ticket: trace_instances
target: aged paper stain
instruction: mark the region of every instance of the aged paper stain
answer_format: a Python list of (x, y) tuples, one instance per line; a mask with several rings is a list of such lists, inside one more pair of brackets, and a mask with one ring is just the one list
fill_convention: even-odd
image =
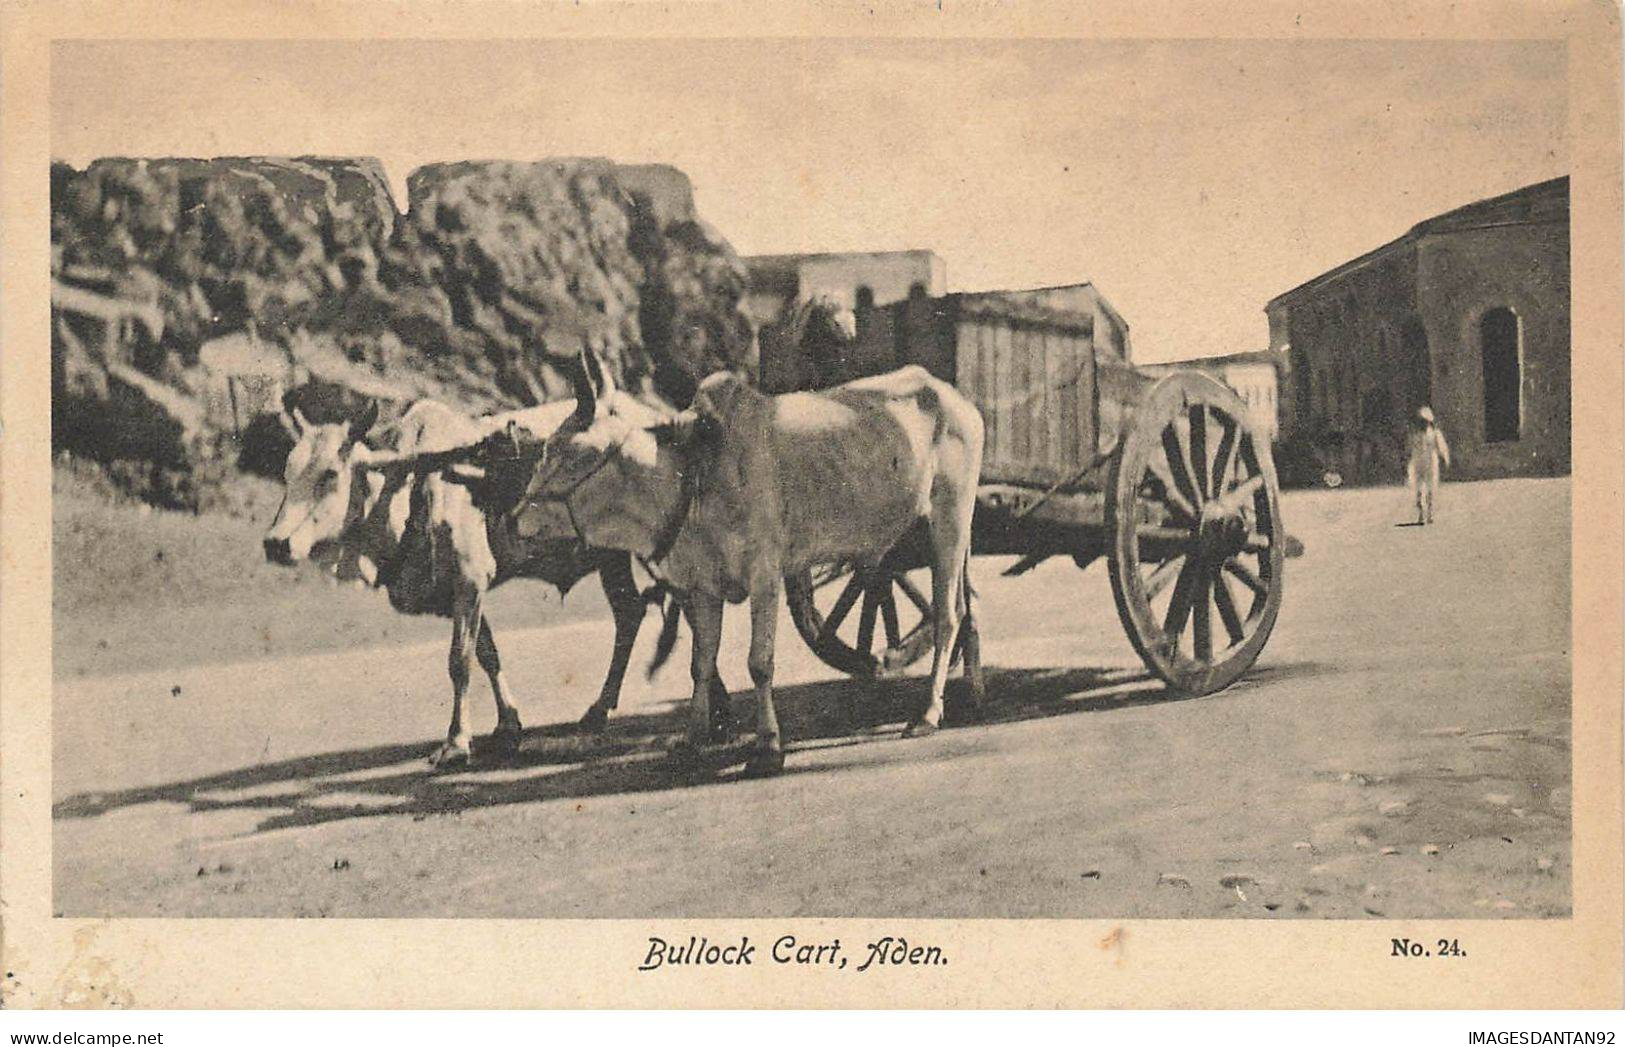
[(1120, 924), (1102, 938), (1098, 944), (1101, 950), (1116, 953), (1114, 966), (1122, 967), (1124, 960), (1124, 945), (1127, 935), (1126, 929)]
[(73, 935), (73, 957), (58, 976), (42, 1004), (67, 1009), (92, 1009), (127, 1008), (135, 1006), (134, 995), (122, 985), (111, 964), (91, 951), (97, 936), (104, 925), (93, 925), (76, 930)]

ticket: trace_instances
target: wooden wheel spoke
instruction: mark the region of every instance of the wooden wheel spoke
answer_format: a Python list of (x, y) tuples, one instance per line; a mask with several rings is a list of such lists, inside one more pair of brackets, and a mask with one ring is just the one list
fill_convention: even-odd
[(1148, 467), (1149, 476), (1156, 481), (1154, 488), (1146, 491), (1146, 496), (1167, 510), (1169, 514), (1184, 523), (1195, 526), (1199, 516), (1187, 500), (1179, 491), (1164, 463), (1162, 470), (1158, 470), (1155, 462)]
[(1185, 554), (1177, 554), (1155, 567), (1154, 571), (1143, 581), (1146, 602), (1153, 600), (1174, 580), (1181, 568), (1185, 559)]
[(1265, 437), (1247, 424), (1247, 405), (1222, 383), (1207, 375), (1178, 371), (1151, 384), (1135, 401), (1109, 474), (1104, 516), (1109, 537), (1106, 552), (1114, 601), (1129, 639), (1146, 666), (1175, 692), (1197, 696), (1226, 688), (1253, 665), (1276, 624), (1282, 597), (1284, 542), (1276, 474)]
[(1242, 621), (1222, 572), (1216, 572), (1212, 578), (1214, 603), (1232, 645), (1241, 642), (1244, 636), (1244, 630)]
[(932, 605), (904, 574), (899, 574), (894, 577), (895, 584), (916, 607), (928, 621), (932, 616)]
[(1211, 619), (1209, 595), (1212, 579), (1211, 569), (1205, 564), (1197, 563), (1193, 588), (1193, 648), (1196, 659), (1201, 662), (1210, 662), (1212, 658)]
[[(841, 587), (815, 600), (814, 571), (786, 574), (784, 590), (790, 617), (797, 631), (821, 662), (840, 671), (863, 678), (896, 673), (917, 662), (930, 649), (933, 633), (928, 601), (906, 579), (899, 567), (873, 567), (849, 562), (836, 568), (842, 572)], [(899, 614), (898, 587), (921, 609), (918, 616)], [(846, 626), (861, 596), (864, 602), (857, 626)], [(875, 636), (881, 623), (884, 627), (883, 636)]]
[(864, 592), (856, 649), (860, 652), (869, 652), (872, 647), (878, 607), (877, 595), (873, 588), (867, 588)]
[(1224, 570), (1244, 583), (1259, 597), (1266, 597), (1269, 591), (1268, 587), (1262, 579), (1249, 568), (1234, 558), (1225, 561), (1223, 566)]
[(1199, 498), (1205, 501), (1216, 488), (1209, 488), (1209, 477), (1210, 469), (1207, 454), (1207, 410), (1204, 404), (1196, 403), (1188, 408), (1190, 466)]
[(1215, 454), (1215, 461), (1210, 490), (1216, 493), (1224, 493), (1225, 485), (1234, 470), (1239, 448), (1239, 438), (1241, 434), (1241, 422), (1231, 419), (1225, 427)]
[(851, 573), (851, 565), (847, 563), (836, 563), (816, 569), (817, 573), (812, 576), (811, 582), (813, 590), (818, 590), (836, 582), (847, 576)]
[(825, 619), (820, 635), (825, 638), (832, 637), (859, 597), (865, 592), (860, 575), (853, 575)]
[(1188, 528), (1172, 527), (1147, 524), (1140, 524), (1134, 530), (1141, 541), (1154, 541), (1189, 542), (1194, 539), (1194, 532)]
[(1188, 559), (1180, 570), (1169, 607), (1164, 619), (1164, 642), (1171, 648), (1175, 646), (1189, 619), (1194, 601), (1199, 568), (1193, 559)]
[(1197, 516), (1196, 508), (1202, 504), (1202, 499), (1196, 491), (1185, 449), (1173, 424), (1164, 428), (1162, 435), (1162, 444), (1172, 484), (1169, 488), (1170, 496), (1178, 495), (1183, 497), (1186, 503), (1182, 506), (1193, 519)]
[(1223, 510), (1231, 512), (1238, 511), (1263, 487), (1265, 481), (1263, 475), (1254, 475), (1240, 482), (1233, 488), (1222, 495), (1218, 501)]
[(895, 595), (889, 585), (884, 594), (880, 607), (887, 645), (888, 649), (898, 647), (901, 637)]
[(1266, 530), (1273, 533), (1275, 526), (1267, 490), (1263, 483), (1263, 472), (1260, 466), (1257, 452), (1250, 435), (1244, 435), (1242, 451), (1243, 465), (1250, 474), (1259, 481), (1259, 485), (1253, 489), (1253, 504), (1259, 520)]

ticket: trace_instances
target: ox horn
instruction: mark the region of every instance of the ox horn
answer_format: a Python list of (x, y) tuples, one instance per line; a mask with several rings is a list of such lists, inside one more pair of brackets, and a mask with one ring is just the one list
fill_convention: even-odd
[(587, 369), (587, 360), (591, 350), (582, 350), (582, 354), (575, 359), (575, 366), (570, 368), (570, 384), (575, 384), (575, 415), (571, 417), (578, 424), (588, 424), (598, 413), (598, 390), (593, 389), (593, 380)]
[(612, 376), (599, 355), (589, 348), (587, 355), (588, 373), (595, 387), (597, 399), (605, 400), (614, 392), (615, 386)]
[(615, 383), (609, 371), (597, 354), (589, 347), (584, 347), (578, 356), (571, 375), (576, 395), (576, 410), (572, 419), (583, 427), (605, 410), (609, 399), (615, 391)]

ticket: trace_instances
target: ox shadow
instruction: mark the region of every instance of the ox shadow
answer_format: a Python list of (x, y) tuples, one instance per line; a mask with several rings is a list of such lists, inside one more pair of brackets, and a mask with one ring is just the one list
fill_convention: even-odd
[[(754, 716), (754, 697), (748, 690), (730, 696), (741, 734), (737, 743), (707, 752), (708, 773), (699, 777), (679, 772), (666, 758), (667, 747), (683, 734), (687, 702), (674, 702), (657, 711), (613, 717), (606, 735), (583, 736), (569, 723), (527, 728), (516, 754), (482, 757), (477, 743), (473, 768), (437, 774), (425, 764), (436, 743), (391, 745), (328, 753), (253, 766), (164, 785), (69, 796), (53, 806), (55, 819), (89, 818), (144, 804), (177, 804), (189, 812), (256, 811), (263, 815), (249, 834), (363, 818), (410, 815), (416, 821), (483, 808), (665, 790), (723, 787), (738, 778), (749, 748)], [(917, 676), (898, 679), (821, 681), (776, 689), (776, 706), (789, 753), (784, 775), (816, 774), (942, 757), (931, 740), (908, 742), (897, 737), (925, 700), (927, 681)], [(1140, 671), (1087, 668), (988, 668), (988, 699), (981, 722), (943, 731), (944, 738), (992, 739), (999, 726), (1052, 717), (1191, 700), (1216, 701), (1279, 680), (1319, 674), (1325, 667), (1307, 663), (1261, 668), (1223, 693), (1196, 700), (1175, 694)]]

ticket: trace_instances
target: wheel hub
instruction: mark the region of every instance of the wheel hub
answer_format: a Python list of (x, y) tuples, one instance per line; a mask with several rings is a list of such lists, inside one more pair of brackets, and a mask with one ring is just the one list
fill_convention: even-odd
[(1228, 507), (1216, 499), (1204, 505), (1200, 513), (1197, 536), (1198, 553), (1207, 562), (1218, 562), (1229, 558), (1245, 548), (1249, 528), (1244, 510)]

